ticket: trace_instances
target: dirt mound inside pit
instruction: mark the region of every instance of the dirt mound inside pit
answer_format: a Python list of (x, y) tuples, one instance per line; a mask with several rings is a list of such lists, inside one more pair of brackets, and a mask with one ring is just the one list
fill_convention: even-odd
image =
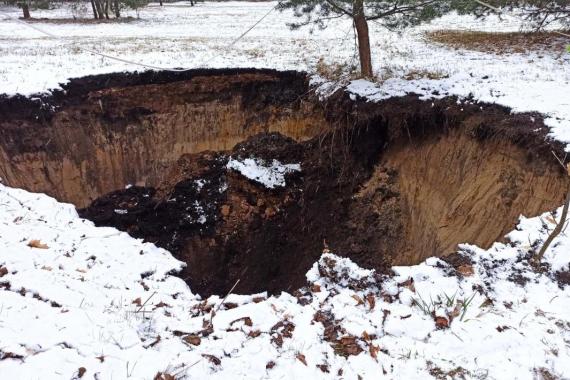
[[(427, 102), (411, 96), (374, 103), (352, 98), (342, 91), (322, 102), (312, 95), (306, 76), (300, 73), (245, 69), (241, 70), (197, 70), (181, 73), (145, 73), (100, 75), (72, 80), (60, 91), (34, 97), (0, 97), (0, 176), (6, 185), (47, 193), (84, 209), (80, 213), (101, 225), (115, 226), (170, 250), (174, 255), (189, 264), (183, 275), (200, 294), (225, 293), (239, 279), (238, 293), (291, 290), (305, 283), (305, 274), (322, 250), (324, 241), (338, 254), (349, 256), (360, 265), (386, 271), (393, 264), (412, 264), (432, 255), (441, 256), (454, 251), (458, 243), (469, 242), (486, 247), (513, 228), (520, 213), (532, 217), (561, 205), (569, 182), (550, 151), (563, 155), (561, 145), (550, 142), (540, 114), (513, 114), (506, 108), (447, 98)], [(301, 172), (293, 170), (285, 175), (286, 187), (268, 188), (227, 167), (231, 156), (234, 168), (252, 158), (262, 160), (264, 165), (301, 164)]]
[(321, 106), (308, 98), (308, 81), (302, 73), (247, 69), (226, 69), (222, 70), (193, 70), (185, 72), (153, 72), (107, 74), (74, 79), (49, 95), (0, 97), (0, 176), (5, 184), (51, 195), (59, 200), (85, 206), (97, 197), (130, 184), (157, 186), (165, 179), (164, 174), (182, 154), (211, 150), (228, 150), (249, 136), (262, 132), (277, 131), (298, 140), (305, 140), (316, 135), (326, 124)]
[[(279, 134), (259, 134), (236, 146), (233, 150), (183, 155), (171, 169), (166, 179), (156, 188), (133, 187), (101, 197), (79, 213), (98, 224), (114, 226), (166, 248), (189, 265), (181, 275), (194, 290), (204, 295), (225, 293), (240, 278), (236, 293), (293, 290), (304, 284), (306, 272), (319, 256), (325, 242), (337, 253), (351, 258), (361, 265), (387, 271), (391, 265), (416, 263), (432, 255), (440, 256), (453, 252), (458, 243), (469, 242), (487, 246), (513, 228), (520, 214), (535, 215), (561, 205), (568, 183), (567, 179), (550, 152), (562, 148), (545, 140), (547, 130), (536, 115), (513, 115), (503, 107), (464, 103), (458, 104), (456, 98), (425, 103), (412, 96), (374, 104), (351, 100), (342, 95), (326, 104), (331, 129), (307, 141), (297, 142)], [(226, 166), (230, 158), (242, 162), (253, 157), (269, 166), (275, 159), (284, 164), (300, 163), (302, 171), (285, 174), (286, 186), (271, 189)]]

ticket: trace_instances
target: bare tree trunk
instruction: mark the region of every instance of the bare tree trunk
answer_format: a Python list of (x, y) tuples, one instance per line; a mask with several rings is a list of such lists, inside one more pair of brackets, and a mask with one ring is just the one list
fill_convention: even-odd
[(357, 34), (359, 54), (360, 59), (361, 73), (363, 77), (371, 78), (373, 76), (372, 67), (369, 34), (368, 24), (365, 16), (363, 0), (354, 0), (353, 5), (353, 10), (354, 22)]
[(102, 0), (94, 0), (96, 9), (97, 10), (98, 18), (99, 19), (104, 19), (104, 13), (103, 9)]
[(95, 5), (94, 0), (90, 0), (92, 7), (94, 18), (94, 19), (98, 19), (98, 15), (97, 10)]
[(109, 19), (109, 12), (108, 12), (109, 10), (110, 0), (105, 0), (104, 6), (104, 10), (105, 18), (108, 19)]
[(120, 7), (119, 2), (118, 0), (114, 0), (114, 8), (115, 16), (116, 18), (120, 18)]
[(29, 4), (26, 2), (22, 4), (23, 16), (24, 19), (30, 19), (31, 17), (29, 9)]
[(160, 6), (163, 6), (163, 1), (161, 0), (159, 2)]

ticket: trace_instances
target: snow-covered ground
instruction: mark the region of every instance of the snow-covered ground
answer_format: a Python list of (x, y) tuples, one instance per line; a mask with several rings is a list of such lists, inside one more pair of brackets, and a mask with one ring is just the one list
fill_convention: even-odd
[(550, 274), (559, 270), (568, 270), (570, 258), (570, 239), (566, 234), (555, 241), (545, 260), (553, 267), (546, 275), (530, 271), (523, 257), (531, 245), (544, 238), (552, 217), (522, 219), (518, 229), (511, 233), (512, 245), (496, 244), (487, 251), (467, 245), (460, 248), (473, 260), (454, 268), (434, 257), (417, 266), (393, 268), (396, 276), (382, 277), (326, 252), (307, 274), (308, 286), (297, 293), (268, 297), (264, 294), (244, 296), (230, 294), (224, 302), (217, 295), (205, 300), (194, 294), (181, 279), (171, 275), (183, 265), (167, 252), (111, 228), (98, 228), (78, 217), (72, 205), (60, 203), (48, 196), (0, 186), (0, 379), (152, 379), (161, 372), (159, 379), (320, 379), (423, 379), (428, 377), (482, 379), (567, 379), (570, 374), (570, 286), (560, 287)]
[[(0, 379), (155, 379), (206, 379), (310, 379), (314, 378), (377, 379), (471, 378), (476, 379), (570, 379), (570, 287), (558, 284), (553, 273), (570, 270), (570, 238), (565, 232), (554, 243), (544, 259), (551, 268), (543, 274), (530, 270), (524, 257), (530, 248), (539, 245), (553, 225), (551, 215), (522, 220), (507, 244), (496, 243), (489, 251), (467, 245), (460, 247), (472, 261), (453, 267), (434, 257), (417, 266), (394, 268), (395, 276), (382, 277), (326, 252), (307, 274), (308, 286), (297, 294), (230, 296), (222, 303), (220, 296), (202, 300), (180, 279), (172, 275), (183, 267), (171, 254), (111, 228), (98, 228), (78, 217), (72, 205), (62, 204), (49, 197), (0, 186)], [(140, 69), (133, 65), (108, 60), (78, 50), (83, 47), (141, 62), (167, 67), (266, 67), (314, 71), (318, 60), (355, 64), (351, 23), (336, 19), (325, 31), (290, 31), (285, 24), (293, 19), (290, 14), (274, 12), (242, 40), (229, 47), (233, 40), (276, 4), (229, 2), (217, 3), (153, 5), (141, 11), (141, 20), (117, 24), (33, 23), (62, 38), (51, 39), (12, 20), (0, 20), (0, 93), (34, 93), (58, 86), (68, 78), (97, 73)], [(371, 23), (374, 62), (379, 82), (354, 81), (347, 89), (375, 100), (412, 91), (428, 97), (452, 94), (509, 105), (517, 111), (533, 110), (545, 113), (556, 138), (570, 143), (570, 54), (546, 52), (498, 55), (451, 49), (427, 43), (422, 33), (433, 29), (518, 30), (519, 25), (451, 16), (397, 35)], [(282, 185), (284, 168), (245, 161), (235, 161), (231, 168), (264, 183)], [(72, 16), (66, 7), (48, 11), (33, 11), (35, 17), (64, 18)], [(20, 16), (16, 8), (0, 7), (0, 18)], [(430, 72), (441, 79), (417, 78)], [(322, 91), (336, 84), (323, 83)]]
[[(327, 29), (310, 31), (310, 27), (292, 31), (285, 25), (295, 19), (292, 13), (274, 11), (241, 40), (232, 45), (234, 40), (275, 6), (276, 2), (204, 2), (191, 7), (186, 3), (165, 4), (162, 8), (155, 4), (141, 10), (139, 20), (123, 23), (85, 24), (36, 22), (32, 24), (61, 38), (50, 38), (14, 20), (21, 12), (18, 8), (0, 7), (0, 93), (33, 93), (56, 87), (70, 77), (127, 70), (141, 70), (139, 66), (114, 61), (82, 51), (81, 47), (160, 67), (266, 67), (314, 72), (320, 58), (327, 64), (338, 63), (357, 66), (352, 25), (349, 20), (331, 20)], [(450, 15), (426, 25), (396, 33), (388, 31), (375, 23), (370, 24), (374, 67), (379, 80), (378, 84), (357, 82), (351, 89), (374, 99), (411, 92), (432, 96), (434, 90), (441, 95), (452, 94), (462, 96), (473, 95), (477, 100), (500, 103), (512, 107), (516, 111), (539, 111), (549, 116), (547, 122), (552, 128), (555, 138), (570, 143), (570, 53), (541, 51), (532, 53), (495, 54), (452, 49), (427, 42), (424, 33), (431, 30), (450, 29), (497, 31), (515, 31), (524, 26), (511, 19), (501, 21), (494, 17), (484, 21)], [(71, 18), (73, 13), (66, 6), (52, 10), (31, 12), (34, 17)], [(82, 16), (91, 17), (88, 7)], [(123, 13), (136, 17), (134, 13)]]

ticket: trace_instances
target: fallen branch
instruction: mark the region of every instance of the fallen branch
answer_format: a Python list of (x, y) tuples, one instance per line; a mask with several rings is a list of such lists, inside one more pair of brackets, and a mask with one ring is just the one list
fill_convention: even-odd
[[(542, 246), (539, 252), (533, 258), (533, 263), (535, 267), (539, 267), (542, 260), (547, 250), (554, 240), (563, 230), (568, 216), (570, 205), (570, 186), (569, 184), (560, 220), (556, 225), (554, 229), (550, 234)], [(563, 161), (558, 158), (553, 152), (558, 161), (565, 170), (570, 178), (570, 164), (565, 165)]]

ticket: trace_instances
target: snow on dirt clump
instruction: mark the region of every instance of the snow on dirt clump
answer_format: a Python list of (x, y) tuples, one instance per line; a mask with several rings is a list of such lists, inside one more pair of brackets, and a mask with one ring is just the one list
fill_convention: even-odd
[(276, 187), (282, 187), (286, 185), (285, 179), (285, 175), (292, 172), (301, 170), (300, 164), (282, 164), (277, 160), (273, 159), (271, 163), (267, 163), (260, 159), (252, 158), (246, 158), (242, 160), (230, 158), (226, 166), (226, 167), (240, 172), (243, 176), (260, 183), (266, 187), (272, 189)]
[(570, 262), (569, 237), (561, 235), (546, 254), (544, 271), (538, 273), (528, 267), (529, 248), (539, 246), (553, 223), (552, 217), (524, 219), (510, 235), (511, 244), (496, 244), (487, 251), (471, 245), (461, 245), (459, 252), (445, 259), (430, 258), (420, 265), (393, 268), (393, 275), (383, 275), (359, 267), (349, 260), (326, 252), (307, 274), (307, 286), (290, 294), (284, 293), (278, 296), (230, 294), (225, 301), (216, 295), (204, 300), (193, 294), (184, 281), (174, 276), (183, 266), (166, 251), (111, 228), (95, 228), (91, 222), (80, 219), (71, 205), (58, 203), (50, 197), (0, 186), (0, 372), (2, 378), (41, 379), (79, 378), (100, 379), (269, 378), (274, 379), (326, 378), (367, 379), (390, 378), (420, 379), (436, 377), (507, 379), (562, 378), (570, 372), (570, 287), (563, 282)]

